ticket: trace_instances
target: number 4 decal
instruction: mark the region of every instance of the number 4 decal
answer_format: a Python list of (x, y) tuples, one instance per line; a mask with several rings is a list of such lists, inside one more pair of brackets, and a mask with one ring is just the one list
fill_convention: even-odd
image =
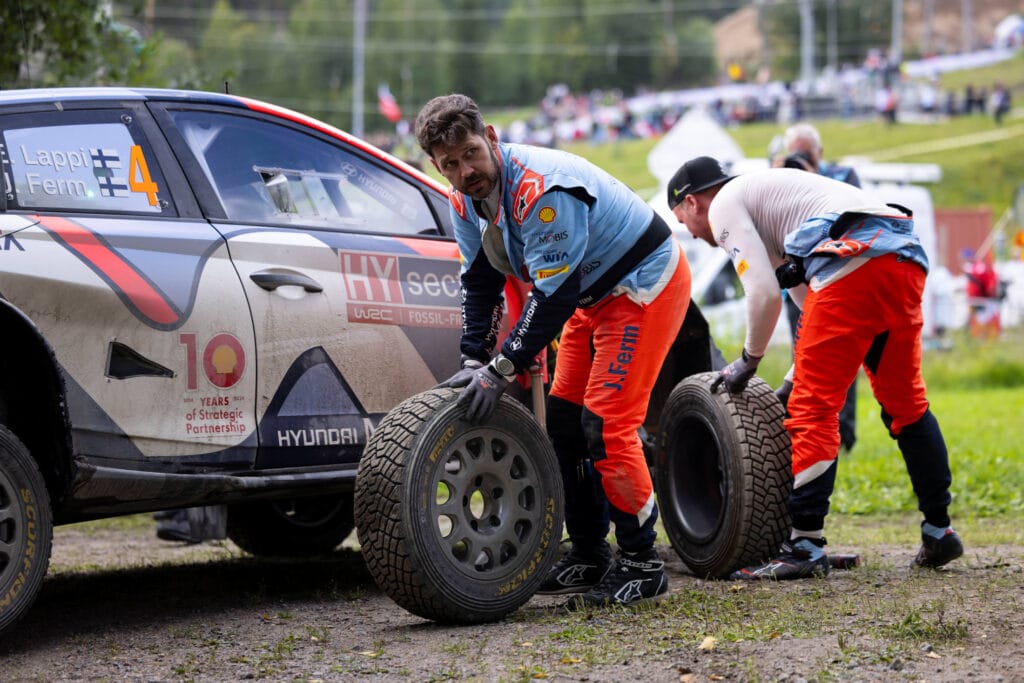
[(132, 145), (130, 155), (129, 186), (132, 191), (147, 194), (150, 206), (158, 206), (157, 198), (158, 186), (151, 178), (146, 160), (141, 147), (137, 145)]

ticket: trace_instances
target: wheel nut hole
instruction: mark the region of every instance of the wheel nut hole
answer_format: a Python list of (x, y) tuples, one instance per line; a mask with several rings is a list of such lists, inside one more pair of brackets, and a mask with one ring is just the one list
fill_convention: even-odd
[(455, 527), (455, 521), (449, 515), (438, 515), (437, 522), (438, 532), (442, 538), (448, 538), (452, 533)]
[(468, 509), (474, 520), (481, 520), (485, 514), (486, 502), (483, 494), (478, 488), (471, 493), (467, 505)]
[(435, 503), (438, 505), (443, 505), (449, 502), (451, 498), (452, 492), (448, 484), (444, 482), (439, 482), (437, 488), (435, 498)]

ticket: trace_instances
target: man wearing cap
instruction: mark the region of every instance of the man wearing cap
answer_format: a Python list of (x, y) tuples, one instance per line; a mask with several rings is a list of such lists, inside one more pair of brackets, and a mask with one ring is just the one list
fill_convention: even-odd
[(757, 370), (781, 310), (781, 290), (785, 287), (803, 309), (794, 354), (794, 365), (786, 378), (794, 383), (785, 424), (792, 441), (794, 487), (788, 503), (792, 521), (791, 537), (768, 563), (735, 571), (733, 579), (793, 579), (829, 573), (823, 529), (835, 480), (839, 437), (836, 419), (850, 382), (862, 364), (882, 409), (882, 420), (901, 449), (922, 515), (922, 545), (912, 564), (937, 568), (962, 555), (963, 546), (948, 517), (951, 477), (946, 446), (937, 421), (930, 411), (920, 370), (923, 288), (928, 264), (908, 211), (895, 205), (876, 206), (862, 189), (823, 176), (785, 168), (763, 170), (737, 177), (728, 176), (714, 158), (698, 157), (684, 163), (669, 183), (668, 200), (672, 211), (694, 236), (728, 251), (745, 290), (748, 326), (741, 357), (722, 370), (711, 390), (723, 385), (731, 393), (741, 393)]
[[(821, 136), (815, 126), (806, 122), (801, 122), (788, 127), (781, 138), (782, 152), (772, 159), (772, 166), (794, 168), (820, 174), (852, 185), (861, 188), (860, 180), (856, 172), (852, 167), (824, 162)], [(856, 441), (856, 413), (857, 383), (855, 378), (848, 390), (845, 401), (839, 415), (839, 429), (841, 445), (849, 451)], [(799, 315), (799, 309), (791, 297), (784, 294), (784, 305), (791, 331), (795, 339)], [(791, 384), (785, 382), (776, 392), (785, 407), (792, 388)]]
[[(567, 606), (630, 604), (650, 600), (667, 593), (667, 576), (654, 544), (658, 510), (638, 431), (645, 418), (649, 397), (663, 362), (683, 322), (690, 298), (690, 271), (683, 252), (665, 222), (636, 194), (588, 161), (565, 152), (499, 141), (494, 126), (485, 125), (476, 102), (462, 94), (434, 97), (418, 114), (415, 130), (419, 144), (439, 172), (451, 183), (450, 208), (462, 260), (463, 368), (440, 386), (464, 387), (460, 400), (470, 422), (486, 422), (514, 374), (526, 370), (536, 355), (561, 332), (557, 362), (547, 404), (547, 428), (560, 463), (565, 492), (566, 526), (573, 546), (542, 583), (539, 593), (577, 593)], [(532, 295), (498, 354), (494, 354), (502, 311), (502, 291), (507, 274), (533, 283)], [(614, 558), (606, 539), (613, 522), (620, 555)]]

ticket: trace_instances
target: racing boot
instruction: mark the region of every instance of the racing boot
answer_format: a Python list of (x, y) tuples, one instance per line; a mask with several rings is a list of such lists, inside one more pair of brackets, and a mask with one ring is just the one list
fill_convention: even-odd
[(159, 539), (174, 542), (183, 542), (189, 544), (198, 544), (203, 540), (194, 536), (187, 509), (174, 509), (155, 512), (152, 517), (157, 521), (156, 534)]
[(830, 563), (822, 548), (827, 544), (824, 538), (819, 539), (804, 537), (799, 537), (783, 543), (779, 552), (766, 563), (743, 568), (733, 572), (729, 578), (733, 580), (788, 580), (805, 578), (815, 576), (828, 576)]
[(926, 568), (938, 568), (959, 557), (963, 554), (963, 546), (960, 538), (951, 526), (943, 528), (936, 527), (925, 522), (922, 526), (922, 544), (913, 562), (914, 566)]
[(634, 605), (654, 601), (668, 592), (668, 581), (664, 569), (664, 563), (655, 549), (651, 549), (634, 553), (620, 551), (618, 559), (604, 577), (602, 581), (585, 593), (570, 599), (566, 605), (568, 610), (576, 610), (588, 607), (605, 607), (613, 605)]
[(548, 595), (576, 593), (582, 593), (592, 588), (602, 580), (615, 562), (608, 542), (602, 541), (597, 545), (592, 547), (573, 544), (570, 550), (550, 571), (536, 592), (537, 594)]

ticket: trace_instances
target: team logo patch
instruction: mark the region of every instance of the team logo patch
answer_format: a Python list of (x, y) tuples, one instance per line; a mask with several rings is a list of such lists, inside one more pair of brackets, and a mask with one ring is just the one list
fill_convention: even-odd
[(846, 258), (858, 255), (870, 249), (873, 243), (881, 233), (881, 228), (871, 238), (867, 243), (850, 238), (838, 239), (825, 241), (813, 250), (811, 254), (821, 254), (832, 255), (842, 258)]
[(537, 271), (534, 279), (537, 280), (545, 279), (567, 272), (569, 268), (567, 264), (556, 268), (546, 269), (541, 269)]
[(543, 223), (549, 223), (553, 222), (556, 217), (556, 210), (552, 207), (547, 206), (541, 208), (538, 213), (538, 219)]
[(512, 215), (513, 219), (518, 225), (522, 225), (534, 204), (544, 194), (544, 181), (542, 176), (525, 168), (524, 174), (513, 196), (513, 206)]
[(464, 195), (456, 190), (452, 187), (449, 192), (449, 197), (451, 205), (455, 210), (462, 220), (466, 220), (467, 216), (466, 213), (466, 205)]
[(741, 259), (736, 266), (736, 271), (738, 276), (742, 276), (748, 269), (750, 267), (745, 259)]

